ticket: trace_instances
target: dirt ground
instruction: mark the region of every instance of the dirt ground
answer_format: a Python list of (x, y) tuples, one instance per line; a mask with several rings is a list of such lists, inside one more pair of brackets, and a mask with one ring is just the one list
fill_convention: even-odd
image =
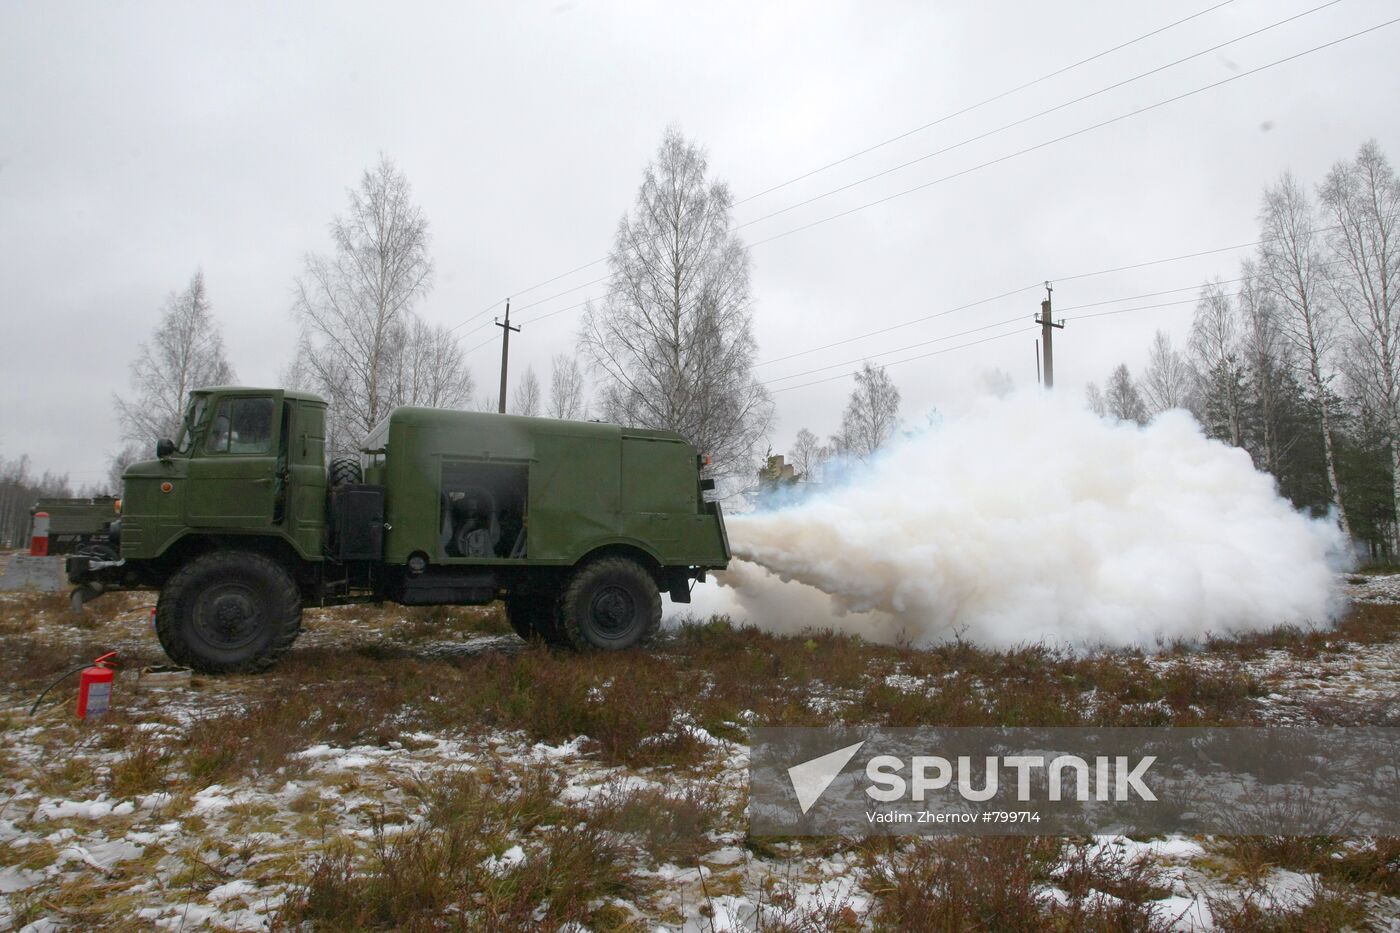
[[(61, 594), (0, 593), (0, 657), (4, 657), (4, 740), (0, 755), (0, 929), (539, 929), (543, 930), (1114, 929), (1400, 929), (1400, 840), (1090, 837), (920, 840), (755, 838), (746, 834), (747, 726), (858, 723), (897, 725), (1400, 725), (1400, 577), (1352, 577), (1343, 583), (1356, 606), (1335, 628), (1077, 657), (1039, 646), (992, 653), (961, 643), (916, 652), (819, 632), (779, 638), (717, 618), (671, 625), (649, 652), (585, 657), (521, 643), (494, 609), (358, 607), (311, 611), (293, 653), (263, 676), (197, 677), (177, 687), (144, 687), (136, 673), (164, 661), (150, 627), (151, 594), (112, 594), (73, 616)], [(76, 677), (60, 682), (30, 716), (36, 695), (59, 675), (111, 649), (121, 661), (110, 714), (82, 722), (73, 716)]]

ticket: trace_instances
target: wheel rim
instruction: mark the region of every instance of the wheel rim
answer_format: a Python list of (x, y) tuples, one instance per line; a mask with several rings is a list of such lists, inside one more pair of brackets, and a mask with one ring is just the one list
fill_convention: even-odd
[(250, 645), (260, 637), (264, 628), (260, 601), (252, 588), (240, 583), (228, 583), (209, 588), (200, 597), (195, 606), (193, 625), (195, 633), (208, 645), (218, 650), (233, 651)]
[(615, 639), (627, 635), (634, 626), (637, 615), (637, 600), (627, 588), (617, 585), (607, 585), (600, 588), (593, 597), (590, 604), (590, 620), (595, 631), (602, 637)]

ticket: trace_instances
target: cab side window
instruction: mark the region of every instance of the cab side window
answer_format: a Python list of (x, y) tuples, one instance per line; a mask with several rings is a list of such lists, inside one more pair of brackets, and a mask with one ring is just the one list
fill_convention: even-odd
[(227, 398), (221, 401), (215, 415), (205, 448), (208, 453), (240, 454), (271, 454), (272, 448), (274, 407), (272, 398)]

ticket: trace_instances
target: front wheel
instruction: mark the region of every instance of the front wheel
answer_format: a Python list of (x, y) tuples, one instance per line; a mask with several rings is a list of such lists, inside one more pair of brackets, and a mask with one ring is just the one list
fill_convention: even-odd
[(647, 641), (659, 628), (661, 616), (660, 593), (651, 575), (635, 561), (624, 557), (606, 557), (586, 564), (575, 572), (560, 600), (559, 617), (563, 634), (571, 645), (579, 650), (619, 650), (633, 647)]
[(301, 599), (294, 580), (281, 565), (261, 554), (243, 551), (217, 551), (195, 558), (168, 579), (158, 599), (155, 626), (161, 645), (171, 660), (202, 673), (229, 673), (258, 671), (268, 667), (290, 648), (300, 631)]

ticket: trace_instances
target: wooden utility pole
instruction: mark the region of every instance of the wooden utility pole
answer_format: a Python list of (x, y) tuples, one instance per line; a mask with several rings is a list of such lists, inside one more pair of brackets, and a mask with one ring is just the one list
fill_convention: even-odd
[(503, 327), (503, 339), (501, 367), (499, 401), (498, 410), (502, 414), (506, 413), (507, 381), (509, 345), (509, 336), (512, 331), (519, 332), (521, 328), (519, 325), (512, 327), (509, 319), (510, 303), (508, 298), (506, 305), (504, 323), (499, 318), (495, 322), (496, 326)]
[(1048, 280), (1045, 284), (1046, 292), (1046, 297), (1041, 303), (1041, 314), (1035, 321), (1042, 325), (1042, 333), (1044, 368), (1044, 386), (1049, 389), (1054, 387), (1052, 339), (1053, 329), (1065, 327), (1064, 322), (1054, 323), (1052, 317), (1052, 299), (1053, 285)]

